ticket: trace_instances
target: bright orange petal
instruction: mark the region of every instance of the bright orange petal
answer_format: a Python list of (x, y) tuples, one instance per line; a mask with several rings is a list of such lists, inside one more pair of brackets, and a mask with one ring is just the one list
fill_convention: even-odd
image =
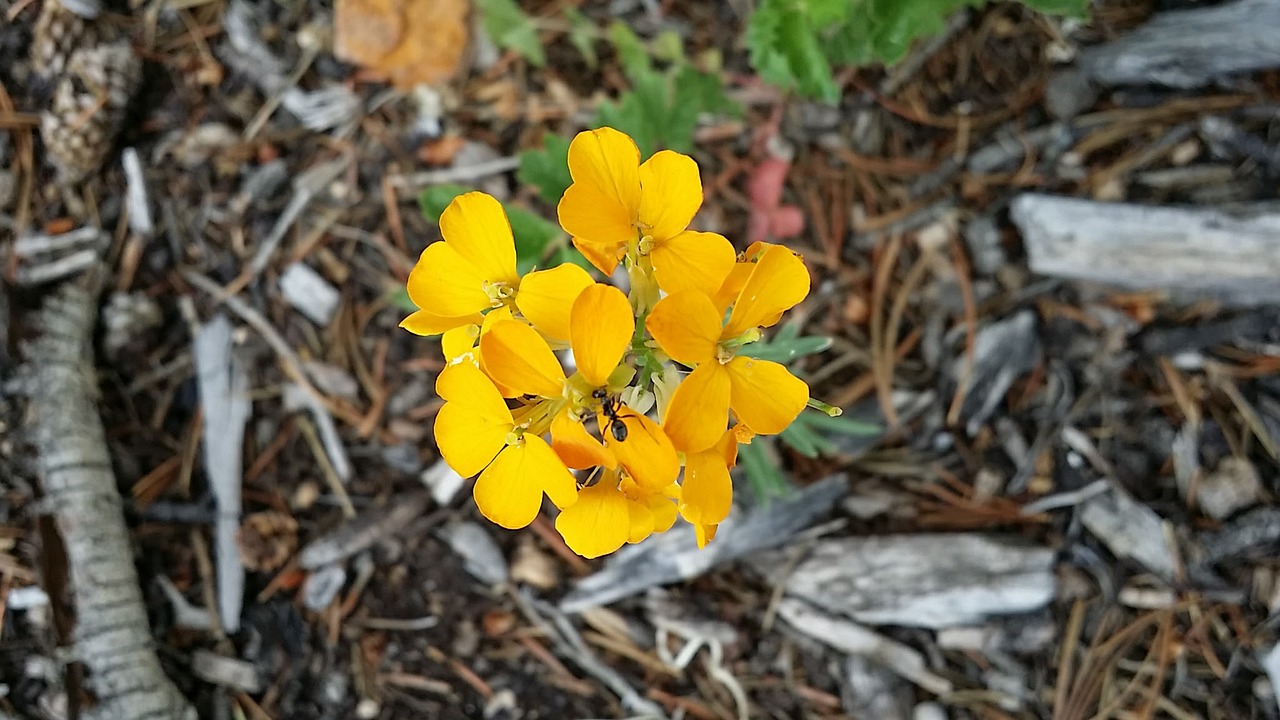
[(697, 291), (686, 291), (672, 294), (659, 300), (646, 319), (646, 329), (668, 355), (679, 362), (692, 367), (716, 358), (716, 345), (721, 332), (721, 317), (709, 297)]
[(722, 315), (737, 298), (755, 267), (755, 263), (736, 262), (721, 285), (714, 293), (713, 300)]
[(718, 451), (714, 448), (705, 451), (686, 455), (686, 461), (680, 507), (680, 514), (691, 523), (718, 524), (728, 515), (732, 504), (732, 483), (729, 470)]
[(570, 340), (578, 370), (592, 387), (604, 387), (611, 373), (621, 361), (631, 342), (635, 327), (635, 321), (628, 298), (615, 287), (598, 283), (585, 288), (573, 303), (570, 326)]
[(591, 276), (579, 266), (566, 263), (555, 268), (532, 272), (522, 279), (515, 300), (517, 308), (534, 327), (548, 338), (565, 341), (569, 340), (570, 314), (574, 301), (582, 291), (592, 284)]
[(640, 206), (641, 189), (639, 172), (640, 162), (640, 152), (634, 141), (627, 135), (611, 127), (604, 127), (594, 130), (580, 132), (571, 142), (568, 152), (568, 167), (574, 183), (595, 188), (606, 198), (627, 213), (633, 223)]
[(785, 429), (805, 407), (809, 398), (809, 389), (806, 383), (792, 375), (783, 365), (769, 361), (739, 357), (732, 360), (726, 365), (731, 383), (730, 404), (735, 416), (752, 430), (761, 434), (776, 434)]
[(713, 361), (701, 364), (678, 385), (667, 407), (663, 427), (674, 446), (679, 450), (686, 453), (695, 452), (709, 448), (723, 436), (727, 425), (730, 400), (730, 378), (724, 367)]
[(521, 444), (506, 447), (480, 475), (475, 484), (473, 493), (477, 506), (485, 517), (504, 528), (513, 529), (523, 528), (533, 521), (541, 507), (541, 498), (544, 493), (559, 507), (571, 507), (576, 500), (577, 492), (575, 479), (542, 438), (526, 436)]
[(580, 237), (573, 237), (572, 241), (574, 245), (584, 256), (589, 262), (606, 276), (611, 276), (619, 264), (625, 245), (621, 243), (595, 244)]
[(421, 309), (438, 317), (452, 317), (469, 316), (491, 307), (493, 302), (483, 289), (487, 278), (473, 264), (445, 242), (437, 242), (428, 246), (420, 256), (407, 281), (407, 290), (411, 300)]
[(639, 180), (641, 189), (639, 211), (639, 220), (644, 233), (659, 241), (674, 237), (685, 230), (702, 204), (703, 195), (698, 166), (692, 157), (664, 149), (654, 154), (639, 167)]
[(565, 378), (562, 366), (543, 338), (531, 327), (515, 320), (504, 320), (496, 323), (480, 336), (481, 363), (484, 370), (495, 382), (521, 394), (529, 394), (546, 398), (558, 397), (562, 394)]
[(762, 253), (736, 300), (729, 321), (725, 326), (723, 337), (728, 338), (736, 337), (748, 330), (765, 325), (769, 321), (775, 322), (780, 315), (804, 299), (810, 289), (810, 277), (802, 259), (783, 246), (770, 246)]
[(617, 488), (615, 483), (607, 476), (599, 482), (578, 492), (578, 501), (560, 513), (554, 524), (571, 550), (584, 557), (593, 558), (614, 552), (626, 544), (630, 531), (629, 502)]
[(447, 244), (470, 263), (488, 281), (515, 284), (519, 279), (516, 269), (516, 252), (511, 228), (503, 207), (494, 197), (481, 192), (470, 192), (457, 196), (443, 212), (440, 218), (441, 232)]
[(567, 189), (557, 207), (558, 218), (564, 230), (570, 234), (581, 250), (584, 243), (599, 247), (601, 255), (615, 254), (630, 241), (638, 237), (634, 213), (619, 206), (596, 186), (583, 183), (575, 183)]
[[(679, 472), (679, 459), (672, 443), (660, 426), (649, 418), (625, 408), (617, 414), (626, 427), (625, 439), (619, 441), (611, 428), (602, 432), (607, 445), (620, 464), (642, 489), (652, 492), (660, 491), (672, 483)], [(604, 420), (601, 427), (608, 427), (608, 421)]]
[(664, 240), (658, 241), (650, 254), (658, 284), (667, 294), (687, 290), (697, 290), (712, 296), (719, 289), (735, 265), (736, 256), (730, 241), (717, 233), (686, 231)]
[(582, 423), (572, 419), (567, 410), (558, 414), (552, 421), (551, 430), (553, 448), (568, 467), (575, 469), (585, 469), (600, 466), (612, 469), (616, 467), (616, 460), (613, 455), (603, 443), (588, 433)]
[(417, 310), (401, 321), (400, 326), (408, 331), (421, 336), (430, 336), (445, 333), (474, 324), (479, 322), (481, 317), (478, 313), (459, 317), (440, 317), (423, 310)]

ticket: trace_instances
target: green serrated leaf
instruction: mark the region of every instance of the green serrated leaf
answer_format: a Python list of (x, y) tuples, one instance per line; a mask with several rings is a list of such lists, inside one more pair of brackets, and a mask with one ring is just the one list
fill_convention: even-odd
[(486, 32), (495, 44), (514, 51), (536, 66), (543, 68), (546, 64), (546, 57), (536, 27), (533, 22), (514, 0), (478, 0), (478, 5)]
[(595, 50), (595, 41), (598, 33), (595, 24), (584, 15), (580, 10), (572, 6), (565, 6), (564, 14), (569, 25), (569, 39), (571, 43), (578, 51), (591, 69), (595, 69), (598, 64), (598, 56)]
[(517, 176), (520, 182), (535, 187), (543, 200), (551, 204), (557, 204), (572, 181), (567, 164), (568, 151), (570, 140), (555, 134), (548, 133), (543, 137), (543, 148), (522, 151), (519, 155), (519, 165)]
[[(746, 39), (752, 63), (765, 79), (783, 87), (794, 87), (804, 94), (834, 104), (839, 98), (839, 90), (835, 84), (831, 67), (818, 40), (817, 27), (805, 4), (796, 0), (765, 0), (751, 17), (747, 30)], [(832, 13), (824, 7), (822, 16), (829, 17)]]
[(685, 62), (685, 58), (683, 41), (679, 34), (673, 30), (664, 30), (658, 34), (651, 44), (653, 57), (666, 62), (676, 64)]
[(634, 82), (637, 77), (652, 70), (652, 65), (648, 51), (643, 42), (625, 22), (615, 21), (609, 26), (608, 33), (609, 37), (618, 55), (625, 74)]

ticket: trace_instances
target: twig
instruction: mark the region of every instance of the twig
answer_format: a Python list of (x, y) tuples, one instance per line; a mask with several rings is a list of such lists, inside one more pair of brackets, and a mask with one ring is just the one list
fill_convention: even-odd
[(419, 172), (411, 175), (398, 175), (390, 177), (388, 181), (389, 185), (397, 190), (415, 192), (425, 187), (444, 183), (473, 181), (485, 177), (511, 171), (519, 167), (519, 157), (508, 156), (464, 167), (451, 168)]
[[(197, 288), (220, 299), (230, 310), (256, 330), (280, 357), (282, 370), (315, 402), (308, 404), (323, 437), (337, 438), (338, 434), (333, 419), (323, 401), (323, 396), (311, 383), (302, 369), (301, 359), (279, 334), (268, 320), (245, 302), (234, 295), (225, 295), (225, 291), (214, 282), (193, 271), (182, 271), (183, 278)], [(326, 447), (335, 471), (344, 483), (352, 477), (353, 471), (342, 442), (327, 442)]]

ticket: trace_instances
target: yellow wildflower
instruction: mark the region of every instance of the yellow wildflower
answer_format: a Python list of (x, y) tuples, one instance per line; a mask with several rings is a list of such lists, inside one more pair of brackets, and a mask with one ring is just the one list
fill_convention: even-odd
[(735, 253), (727, 239), (714, 233), (687, 230), (704, 197), (697, 165), (689, 156), (670, 151), (660, 151), (641, 164), (639, 150), (631, 138), (610, 127), (579, 133), (569, 146), (568, 163), (573, 182), (557, 207), (561, 225), (573, 238), (574, 245), (601, 271), (609, 276), (623, 257), (629, 257), (633, 280), (651, 273), (662, 290), (670, 292), (695, 289), (712, 294), (734, 263)]
[(722, 436), (727, 425), (729, 409), (754, 432), (771, 435), (782, 431), (804, 408), (808, 400), (808, 386), (776, 362), (737, 356), (738, 347), (759, 338), (759, 328), (776, 323), (782, 313), (807, 296), (810, 281), (807, 269), (796, 255), (782, 246), (768, 246), (760, 253), (735, 297), (728, 321), (721, 323), (725, 313), (707, 294), (697, 291), (675, 292), (659, 301), (645, 323), (650, 334), (671, 358), (694, 369), (673, 392), (664, 421), (664, 429), (677, 448), (687, 453), (706, 449)]
[(646, 491), (619, 470), (604, 470), (598, 481), (580, 490), (578, 502), (560, 513), (554, 525), (573, 551), (587, 558), (593, 558), (614, 552), (624, 544), (640, 542), (655, 532), (665, 532), (674, 522), (677, 512), (675, 500), (679, 495), (679, 487), (673, 483), (657, 493)]
[(456, 472), (465, 477), (479, 474), (473, 490), (475, 501), (484, 516), (502, 527), (513, 529), (525, 527), (537, 516), (544, 493), (561, 509), (571, 506), (577, 499), (576, 481), (549, 445), (538, 435), (517, 424), (497, 388), (479, 369), (469, 363), (459, 363), (446, 368), (437, 379), (437, 393), (446, 401), (435, 420), (435, 437), (442, 456)]
[(427, 246), (411, 272), (407, 284), (408, 296), (419, 309), (404, 320), (400, 326), (419, 335), (433, 335), (480, 322), (481, 314), (495, 308), (514, 308), (551, 338), (567, 339), (568, 307), (575, 295), (592, 282), (586, 271), (572, 264), (530, 273), (523, 278), (517, 274), (515, 245), (509, 222), (500, 203), (488, 194), (470, 191), (455, 198), (440, 216), (442, 240)]

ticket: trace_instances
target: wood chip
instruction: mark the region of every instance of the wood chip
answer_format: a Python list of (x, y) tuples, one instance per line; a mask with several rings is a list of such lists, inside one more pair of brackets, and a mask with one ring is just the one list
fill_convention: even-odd
[[(806, 600), (817, 607), (872, 625), (895, 625), (936, 629), (977, 624), (993, 616), (1021, 614), (1044, 607), (1055, 597), (1054, 551), (1002, 536), (974, 534), (917, 534), (819, 540), (813, 551), (786, 576), (771, 568), (760, 568), (776, 583), (784, 583), (787, 596)], [(776, 567), (770, 555), (762, 559)]]

